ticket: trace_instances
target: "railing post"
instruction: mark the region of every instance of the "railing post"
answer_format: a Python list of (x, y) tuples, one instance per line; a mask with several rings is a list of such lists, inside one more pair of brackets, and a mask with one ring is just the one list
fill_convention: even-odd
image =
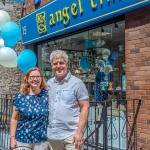
[(95, 142), (96, 140), (96, 149), (98, 149), (99, 137), (99, 128), (96, 128), (96, 132), (95, 133), (96, 137)]
[(103, 116), (103, 150), (108, 150), (107, 147), (107, 101), (105, 101), (103, 107), (102, 118)]
[(97, 121), (96, 117), (97, 113), (96, 110), (97, 104), (95, 107), (95, 132), (96, 130), (95, 135), (95, 141), (96, 149), (98, 149), (99, 137), (99, 128), (97, 128), (97, 124), (101, 123), (98, 121)]

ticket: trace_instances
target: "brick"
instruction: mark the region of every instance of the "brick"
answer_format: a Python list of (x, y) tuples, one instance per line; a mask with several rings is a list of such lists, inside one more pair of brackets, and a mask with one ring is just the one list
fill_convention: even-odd
[[(141, 132), (138, 132), (138, 138), (137, 139), (138, 141), (141, 140), (140, 142), (143, 143), (147, 143), (147, 139), (144, 140), (144, 138), (141, 138), (139, 133)], [(142, 130), (142, 128), (139, 128), (139, 130)], [(141, 133), (143, 133), (142, 131)]]
[(130, 87), (132, 88), (130, 89), (135, 90), (139, 90), (141, 88), (137, 85), (134, 85)]
[(142, 150), (150, 150), (149, 144), (145, 144), (141, 143), (141, 146)]
[(134, 85), (145, 85), (146, 83), (146, 81), (134, 81)]
[[(129, 82), (128, 79), (126, 83), (127, 85), (132, 87), (133, 83), (134, 82)], [(133, 88), (133, 90), (134, 90), (134, 89)]]
[(135, 91), (134, 90), (131, 90), (127, 91), (127, 94), (130, 94), (128, 95), (133, 94), (131, 95), (135, 94)]
[(142, 123), (141, 127), (142, 125), (142, 128), (147, 129), (149, 128), (149, 124), (146, 124)]
[(150, 105), (146, 105), (145, 107), (144, 105), (145, 110), (150, 110)]
[(132, 67), (128, 68), (128, 71), (133, 71), (134, 72), (140, 69), (138, 68), (140, 67)]
[[(141, 98), (145, 100), (150, 100), (150, 95), (142, 95)], [(148, 103), (150, 104), (149, 102), (145, 102)]]
[[(147, 80), (144, 81), (134, 81), (134, 85), (150, 85), (150, 81), (145, 81)], [(142, 78), (140, 79), (142, 80)]]
[(140, 99), (142, 97), (139, 95), (130, 95), (130, 99)]
[(146, 46), (145, 42), (141, 42), (143, 43), (135, 44), (135, 48), (145, 48)]
[(135, 94), (138, 95), (145, 95), (146, 93), (146, 91), (144, 90), (139, 90), (135, 91)]
[(146, 91), (146, 95), (150, 95), (150, 91)]
[(131, 50), (131, 54), (139, 53), (139, 49), (137, 48)]
[(145, 101), (145, 104), (150, 105), (150, 100), (149, 102), (150, 98), (150, 95), (145, 95), (140, 97), (143, 99), (146, 99), (148, 101)]
[[(150, 119), (150, 115), (145, 114), (141, 114), (140, 117), (144, 119)], [(146, 130), (147, 130), (147, 129), (146, 128)]]
[(146, 61), (145, 64), (145, 65), (150, 66), (150, 61)]
[(145, 48), (140, 48), (140, 52), (149, 52), (149, 47), (143, 47)]
[(148, 127), (150, 124), (150, 119), (148, 119), (147, 121)]
[(128, 77), (129, 76), (134, 76), (135, 74), (135, 72), (126, 72), (126, 76)]
[(146, 74), (146, 75), (150, 75), (150, 70), (148, 71), (147, 69)]
[(128, 82), (129, 81), (141, 80), (141, 76), (129, 76), (126, 78)]
[(136, 71), (134, 75), (137, 76), (141, 76), (146, 75), (146, 72), (144, 71)]
[[(137, 130), (139, 131), (137, 132), (141, 133), (148, 134), (148, 130), (143, 128), (141, 128)], [(146, 144), (146, 141), (145, 142)]]

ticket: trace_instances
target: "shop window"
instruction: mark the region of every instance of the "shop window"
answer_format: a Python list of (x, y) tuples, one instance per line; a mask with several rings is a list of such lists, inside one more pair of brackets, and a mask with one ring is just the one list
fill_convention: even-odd
[(83, 32), (53, 41), (47, 42), (41, 45), (40, 43), (38, 46), (38, 54), (39, 58), (43, 58), (39, 62), (38, 66), (41, 68), (47, 80), (54, 75), (51, 68), (49, 60), (50, 53), (54, 50), (59, 49), (66, 51), (69, 57), (69, 68), (73, 75), (77, 76), (84, 81), (88, 89), (90, 96), (90, 100), (102, 101), (108, 99), (125, 99), (126, 86), (125, 63), (125, 21), (116, 22), (96, 28)]

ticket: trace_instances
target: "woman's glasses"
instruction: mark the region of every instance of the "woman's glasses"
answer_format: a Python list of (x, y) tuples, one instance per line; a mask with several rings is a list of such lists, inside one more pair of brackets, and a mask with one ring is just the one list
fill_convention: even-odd
[(40, 77), (42, 76), (29, 76), (28, 78), (31, 80), (38, 79), (42, 78)]

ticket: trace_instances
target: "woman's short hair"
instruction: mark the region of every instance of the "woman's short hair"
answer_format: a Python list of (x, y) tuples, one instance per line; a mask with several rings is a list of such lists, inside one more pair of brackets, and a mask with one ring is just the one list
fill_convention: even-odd
[(41, 86), (40, 84), (40, 89), (46, 90), (47, 86), (46, 88), (46, 82), (44, 77), (40, 69), (38, 68), (33, 68), (31, 69), (26, 73), (22, 83), (21, 86), (20, 93), (23, 94), (28, 94), (30, 91), (30, 86), (28, 82), (28, 80), (29, 76), (32, 71), (38, 71), (39, 72), (42, 79)]
[(54, 58), (65, 58), (63, 59), (67, 62), (65, 63), (68, 63), (68, 56), (65, 51), (61, 50), (56, 50), (52, 52), (50, 56), (50, 63), (52, 64)]

